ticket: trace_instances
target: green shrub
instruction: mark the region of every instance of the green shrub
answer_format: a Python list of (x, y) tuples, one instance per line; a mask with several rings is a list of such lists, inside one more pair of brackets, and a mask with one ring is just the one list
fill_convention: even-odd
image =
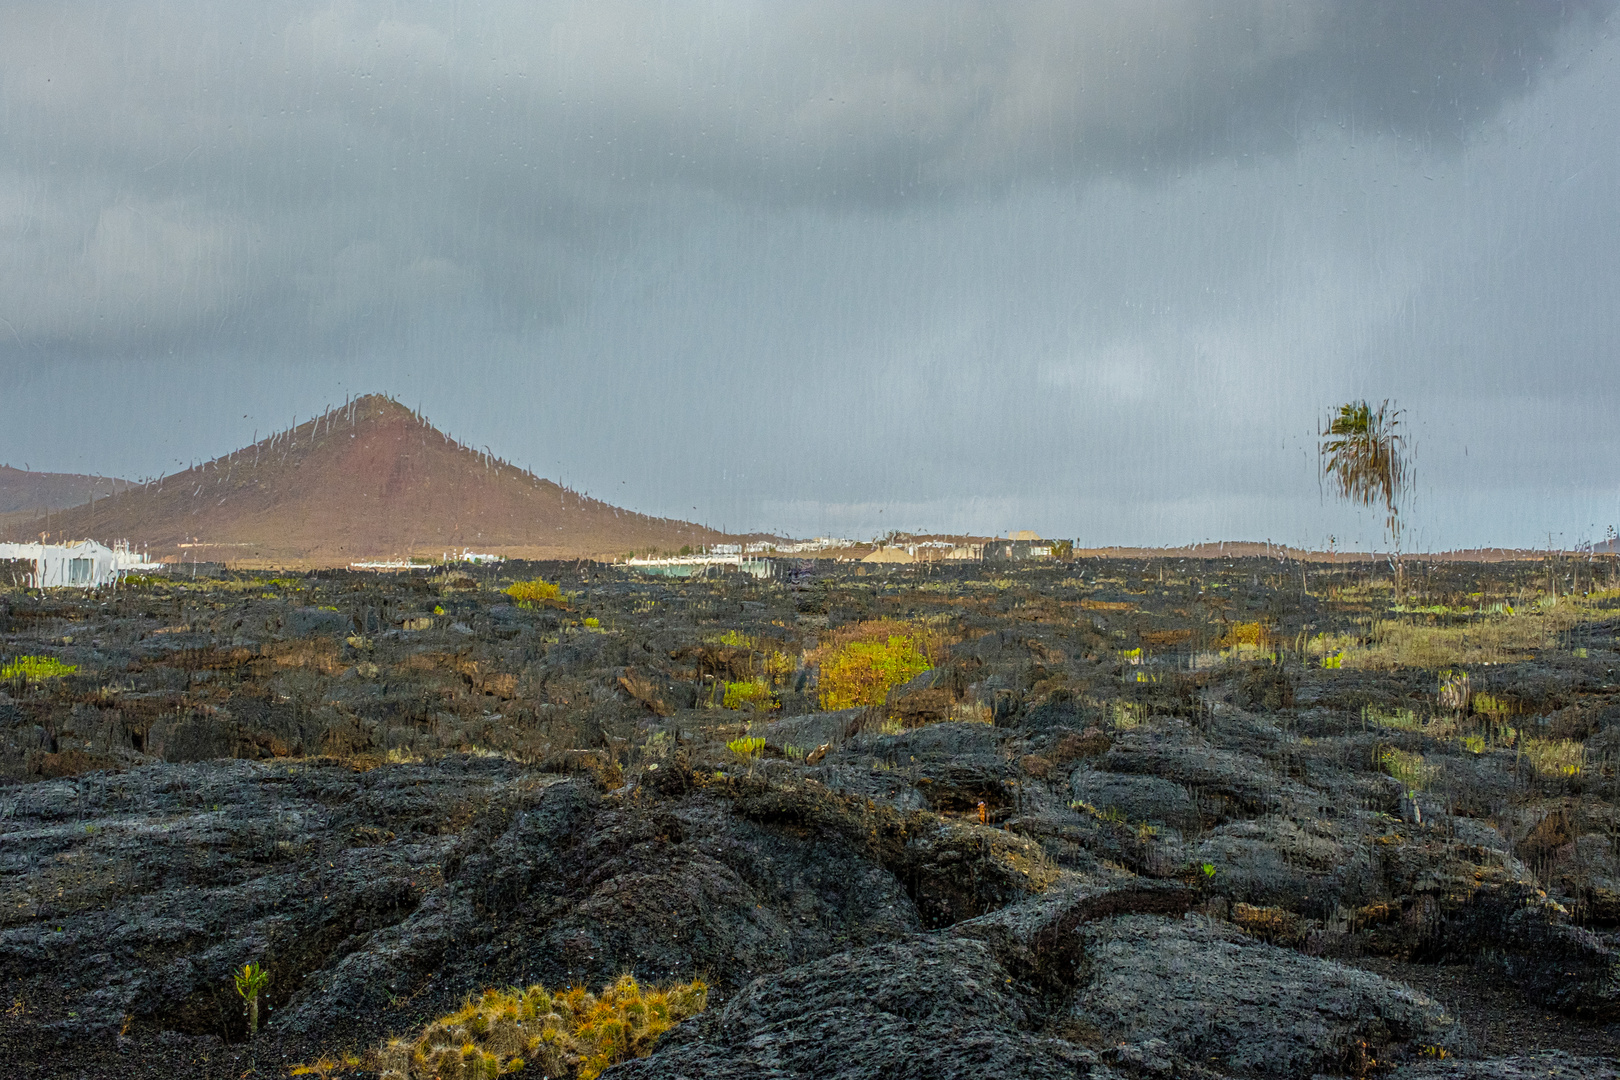
[(723, 691), (722, 706), (729, 709), (741, 709), (745, 708), (760, 709), (770, 708), (774, 701), (769, 686), (762, 680), (757, 679), (739, 682), (727, 682)]
[(1387, 774), (1396, 779), (1410, 795), (1427, 788), (1438, 774), (1438, 767), (1427, 764), (1421, 754), (1407, 752), (1394, 748), (1386, 748), (1379, 756), (1379, 764)]
[(709, 644), (748, 650), (758, 656), (749, 658), (748, 673), (759, 673), (769, 685), (779, 685), (794, 673), (797, 665), (794, 657), (777, 647), (776, 643), (734, 630), (706, 635), (704, 641)]
[(1373, 705), (1367, 705), (1362, 708), (1362, 718), (1365, 725), (1374, 725), (1409, 732), (1422, 732), (1425, 728), (1425, 723), (1409, 708), (1396, 708), (1392, 710), (1385, 710)]
[(818, 685), (821, 707), (829, 711), (856, 707), (884, 705), (890, 690), (933, 668), (923, 634), (915, 628), (899, 623), (881, 622), (859, 626), (849, 639), (833, 646), (821, 659)]
[(30, 681), (36, 681), (52, 678), (59, 678), (78, 671), (77, 665), (66, 664), (53, 657), (27, 656), (19, 656), (0, 669), (0, 680), (20, 678)]

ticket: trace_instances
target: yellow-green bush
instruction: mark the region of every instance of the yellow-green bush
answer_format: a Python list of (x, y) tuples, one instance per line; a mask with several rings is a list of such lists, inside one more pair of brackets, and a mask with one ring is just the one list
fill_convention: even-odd
[(1392, 710), (1385, 710), (1373, 705), (1367, 705), (1362, 708), (1362, 717), (1364, 725), (1373, 725), (1411, 732), (1419, 732), (1424, 730), (1426, 725), (1410, 708), (1396, 708)]
[(170, 579), (162, 575), (146, 574), (126, 574), (119, 579), (119, 583), (122, 587), (132, 589), (149, 588), (170, 584)]
[(746, 708), (761, 709), (769, 708), (775, 703), (769, 687), (762, 679), (737, 682), (726, 682), (722, 702), (724, 709), (742, 709)]
[(763, 751), (766, 744), (765, 739), (758, 737), (744, 737), (727, 742), (727, 748), (741, 757), (750, 758), (757, 756)]
[(819, 692), (822, 709), (832, 710), (884, 704), (890, 690), (933, 668), (926, 635), (920, 628), (890, 620), (860, 625), (842, 641), (827, 650), (820, 660)]
[(1410, 794), (1423, 790), (1431, 784), (1438, 774), (1438, 767), (1427, 764), (1421, 754), (1407, 752), (1394, 748), (1386, 748), (1379, 756), (1379, 763), (1385, 772), (1397, 780)]
[(764, 677), (773, 684), (780, 684), (793, 675), (796, 669), (796, 661), (787, 652), (771, 649), (765, 652), (761, 667)]
[(31, 681), (62, 677), (77, 671), (77, 665), (66, 664), (53, 657), (27, 656), (20, 656), (0, 668), (0, 679), (22, 678)]
[(735, 630), (730, 630), (719, 633), (705, 635), (705, 643), (747, 650), (758, 655), (757, 660), (750, 658), (749, 673), (757, 672), (771, 686), (779, 685), (795, 672), (797, 665), (793, 656), (779, 648), (775, 642)]
[(592, 1080), (613, 1065), (634, 1057), (645, 1057), (659, 1037), (672, 1026), (706, 1008), (708, 988), (701, 980), (661, 988), (640, 986), (632, 976), (624, 975), (596, 996), (579, 986), (554, 994), (537, 984), (526, 989), (486, 990), (480, 998), (469, 998), (461, 1010), (430, 1023), (416, 1039), (392, 1039), (377, 1055), (384, 1080), (486, 1080), (515, 1073), (571, 1080)]
[(561, 602), (563, 598), (560, 585), (537, 578), (532, 580), (515, 582), (504, 590), (505, 594), (511, 597), (521, 605), (544, 605)]
[(1258, 622), (1232, 624), (1219, 643), (1222, 647), (1233, 648), (1245, 646), (1257, 649), (1267, 647), (1271, 644), (1271, 634), (1265, 626)]
[(1552, 776), (1571, 777), (1580, 775), (1584, 768), (1585, 760), (1585, 747), (1578, 740), (1529, 738), (1522, 744), (1522, 754), (1540, 776), (1548, 777)]

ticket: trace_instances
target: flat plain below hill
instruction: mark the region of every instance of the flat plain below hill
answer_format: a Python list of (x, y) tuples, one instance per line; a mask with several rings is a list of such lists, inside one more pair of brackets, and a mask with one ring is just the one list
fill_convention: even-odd
[[(588, 562), (442, 571), (433, 575), (211, 573), (99, 594), (0, 594), (0, 658), (19, 665), (0, 691), (0, 1047), (9, 1077), (191, 1077), (376, 1076), (372, 1053), (489, 987), (706, 979), (710, 1006), (606, 1078), (736, 1077), (1289, 1078), (1614, 1077), (1620, 1005), (1619, 599), (1600, 564), (1415, 565), (1401, 613), (1385, 576), (1262, 560), (1087, 560), (1021, 569), (800, 565), (789, 579), (654, 580)], [(264, 1029), (250, 1038), (230, 972), (250, 960), (268, 967)], [(905, 660), (865, 703), (847, 707), (852, 656)], [(520, 603), (505, 589), (533, 577), (557, 586)]]

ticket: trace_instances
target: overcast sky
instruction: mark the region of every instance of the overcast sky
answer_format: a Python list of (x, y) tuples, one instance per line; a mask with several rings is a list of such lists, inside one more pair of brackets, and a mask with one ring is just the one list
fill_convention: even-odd
[(221, 453), (362, 392), (390, 392), (463, 440), (620, 505), (725, 527), (868, 537), (881, 530), (1038, 531), (1095, 544), (1172, 544), (1214, 538), (1382, 546), (1382, 515), (1339, 508), (1319, 492), (1314, 444), (1318, 422), (1340, 400), (1393, 398), (1406, 412), (1417, 474), (1407, 542), (1424, 548), (1581, 542), (1620, 525), (1620, 47), (1613, 2), (1170, 0), (679, 3), (77, 3), (10, 1), (0, 12), (0, 458), (30, 468), (146, 477)]

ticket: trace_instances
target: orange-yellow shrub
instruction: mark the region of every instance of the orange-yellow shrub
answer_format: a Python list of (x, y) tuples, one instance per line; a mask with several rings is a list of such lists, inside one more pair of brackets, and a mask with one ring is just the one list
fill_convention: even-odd
[(884, 704), (889, 690), (934, 667), (930, 654), (933, 641), (922, 628), (889, 620), (861, 624), (844, 633), (830, 646), (817, 652), (820, 662), (819, 693), (822, 709), (831, 710)]
[(515, 1073), (573, 1080), (593, 1080), (613, 1065), (633, 1057), (646, 1057), (659, 1037), (673, 1025), (706, 1009), (708, 988), (701, 980), (660, 988), (643, 986), (626, 974), (595, 996), (579, 986), (554, 994), (537, 984), (524, 990), (486, 990), (479, 998), (469, 998), (463, 1008), (428, 1025), (415, 1040), (394, 1039), (377, 1053), (382, 1080), (486, 1080)]

